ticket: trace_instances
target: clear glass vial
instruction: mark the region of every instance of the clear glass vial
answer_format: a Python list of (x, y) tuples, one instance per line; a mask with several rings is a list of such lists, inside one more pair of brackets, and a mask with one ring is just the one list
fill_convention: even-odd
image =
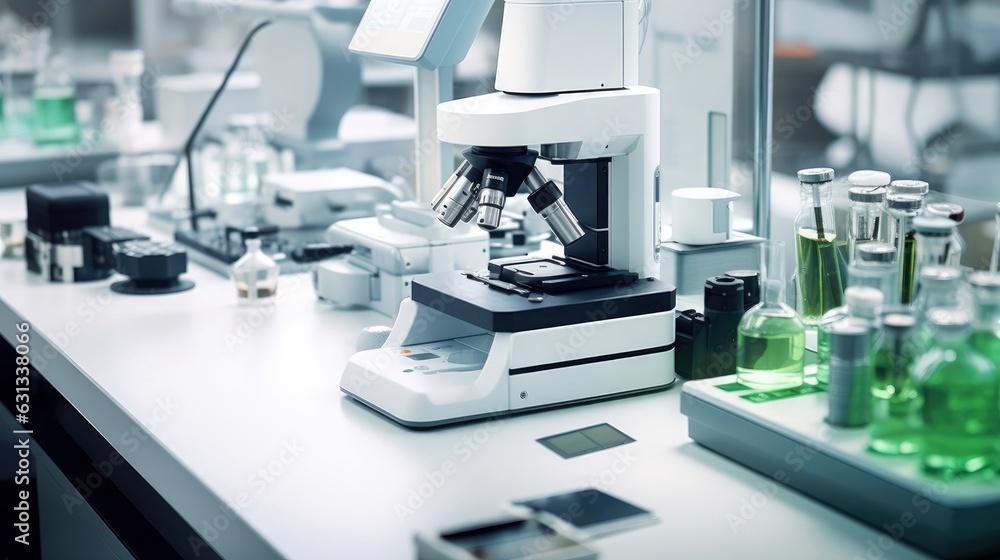
[(953, 203), (932, 203), (925, 206), (925, 214), (929, 216), (935, 216), (947, 218), (954, 222), (956, 226), (951, 243), (948, 258), (948, 262), (944, 263), (948, 266), (960, 267), (962, 256), (966, 247), (965, 242), (959, 231), (958, 226), (964, 222), (965, 214), (965, 210), (963, 206)]
[(919, 281), (919, 293), (912, 305), (918, 320), (918, 327), (916, 340), (925, 348), (929, 345), (932, 337), (931, 329), (927, 321), (928, 313), (935, 308), (957, 308), (969, 311), (967, 296), (962, 273), (959, 269), (951, 267), (933, 267), (929, 266), (922, 269)]
[(887, 225), (884, 213), (884, 202), (891, 179), (890, 174), (880, 171), (863, 170), (852, 173), (848, 178), (849, 187), (848, 198), (851, 204), (848, 238), (848, 248), (847, 259), (850, 264), (856, 257), (856, 249), (857, 245), (868, 242), (885, 241)]
[(115, 88), (115, 112), (114, 117), (118, 120), (119, 134), (122, 141), (126, 141), (130, 136), (139, 132), (143, 119), (141, 77), (145, 70), (145, 59), (143, 50), (112, 50), (109, 56), (109, 64)]
[(845, 292), (845, 305), (829, 311), (821, 318), (817, 331), (817, 382), (821, 385), (827, 385), (829, 378), (829, 368), (831, 352), (830, 343), (830, 334), (834, 326), (850, 318), (858, 319), (872, 327), (875, 320), (877, 309), (883, 305), (883, 294), (878, 289), (869, 287), (849, 287)]
[(740, 321), (737, 331), (737, 374), (739, 382), (754, 388), (768, 389), (801, 385), (803, 380), (805, 361), (805, 327), (796, 311), (784, 303), (784, 245), (780, 242), (769, 242), (763, 246), (762, 301), (747, 312)]
[(887, 210), (891, 217), (892, 230), (890, 234), (891, 241), (896, 248), (901, 281), (900, 292), (900, 301), (906, 305), (912, 302), (916, 267), (916, 258), (917, 244), (916, 235), (911, 221), (922, 213), (923, 201), (923, 196), (896, 194), (888, 194), (886, 201)]
[(925, 215), (914, 218), (912, 223), (915, 234), (917, 251), (915, 276), (919, 279), (920, 271), (924, 266), (949, 266), (954, 248), (952, 247), (956, 228), (956, 223), (946, 218)]
[(914, 335), (918, 319), (910, 308), (903, 306), (883, 308), (878, 321), (879, 332), (876, 338), (872, 355), (873, 377), (872, 383), (873, 409), (873, 427), (868, 448), (874, 452), (886, 455), (911, 455), (919, 452), (921, 447), (920, 424), (920, 399), (916, 381), (912, 374), (912, 366), (923, 350), (916, 341)]
[(825, 312), (842, 305), (846, 266), (837, 247), (837, 234), (834, 216), (832, 182), (834, 178), (834, 170), (827, 168), (799, 170), (801, 207), (795, 221), (797, 257), (797, 280), (803, 320), (806, 324), (816, 325)]
[(246, 252), (237, 262), (232, 265), (230, 273), (235, 285), (238, 299), (241, 304), (272, 303), (276, 297), (279, 275), (279, 265), (262, 251), (258, 232), (248, 231), (245, 238)]
[(900, 303), (900, 275), (899, 266), (896, 260), (896, 249), (893, 245), (886, 243), (874, 242), (860, 245), (856, 248), (856, 258), (849, 267), (848, 276), (848, 287), (869, 287), (878, 289), (883, 295), (883, 305), (894, 305)]
[(969, 339), (972, 316), (968, 311), (936, 307), (927, 314), (933, 335), (932, 346), (928, 352), (919, 358), (913, 371), (919, 382), (923, 401), (922, 412), (924, 444), (921, 457), (921, 468), (929, 475), (950, 478), (987, 471), (994, 466), (995, 443), (1000, 429), (1000, 378), (994, 364), (970, 346)]

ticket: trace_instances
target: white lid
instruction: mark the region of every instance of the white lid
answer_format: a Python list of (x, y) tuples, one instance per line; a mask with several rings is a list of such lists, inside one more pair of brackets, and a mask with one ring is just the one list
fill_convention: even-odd
[(848, 306), (852, 308), (857, 308), (874, 310), (880, 307), (884, 300), (884, 294), (879, 290), (873, 287), (856, 286), (847, 288), (845, 292), (845, 299)]
[(141, 50), (112, 50), (109, 57), (109, 62), (113, 73), (118, 73), (122, 75), (131, 76), (141, 75), (144, 71), (144, 52)]
[(853, 172), (849, 175), (848, 180), (853, 186), (872, 187), (883, 187), (891, 184), (891, 176), (887, 172), (872, 170), (861, 170)]

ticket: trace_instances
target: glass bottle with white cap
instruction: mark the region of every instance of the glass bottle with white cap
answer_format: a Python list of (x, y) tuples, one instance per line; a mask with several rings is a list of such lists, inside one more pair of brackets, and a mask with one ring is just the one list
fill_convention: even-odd
[(830, 334), (833, 326), (850, 318), (859, 319), (873, 325), (878, 307), (883, 306), (883, 294), (878, 289), (869, 287), (849, 287), (845, 292), (845, 305), (831, 310), (824, 314), (819, 323), (817, 331), (817, 382), (821, 385), (826, 385), (829, 380), (830, 346)]
[(836, 245), (838, 239), (834, 215), (832, 182), (834, 178), (834, 170), (828, 167), (799, 170), (801, 207), (795, 221), (797, 256), (797, 280), (803, 320), (807, 325), (815, 325), (825, 312), (842, 305), (844, 285), (843, 278), (846, 274), (846, 266)]
[(848, 178), (849, 186), (848, 197), (851, 204), (847, 252), (846, 259), (851, 263), (856, 257), (856, 246), (865, 242), (885, 241), (887, 225), (884, 214), (884, 202), (888, 187), (891, 181), (890, 175), (886, 172), (869, 170), (863, 170), (852, 173)]
[(1000, 378), (993, 363), (974, 349), (969, 343), (972, 315), (968, 311), (948, 308), (934, 308), (927, 315), (933, 336), (931, 348), (914, 365), (914, 375), (918, 379), (922, 398), (922, 430), (924, 442), (921, 459), (922, 470), (927, 474), (948, 478), (989, 471), (995, 464), (995, 443), (1000, 431)]
[(882, 292), (885, 305), (894, 305), (900, 303), (900, 275), (899, 266), (896, 260), (896, 249), (892, 244), (874, 242), (858, 245), (856, 249), (856, 257), (849, 267), (848, 278), (848, 287), (858, 287), (863, 286), (875, 288)]

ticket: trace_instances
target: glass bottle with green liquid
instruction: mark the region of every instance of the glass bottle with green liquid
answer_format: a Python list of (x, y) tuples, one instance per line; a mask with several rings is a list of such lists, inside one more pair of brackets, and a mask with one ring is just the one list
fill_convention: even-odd
[(967, 310), (943, 308), (934, 308), (927, 314), (933, 337), (931, 349), (917, 360), (914, 370), (922, 397), (923, 445), (921, 460), (922, 471), (930, 475), (949, 479), (977, 473), (987, 473), (995, 464), (995, 442), (1000, 430), (1000, 378), (993, 363), (973, 348), (969, 342), (972, 316)]
[(879, 333), (875, 341), (872, 355), (873, 377), (871, 390), (874, 403), (874, 422), (868, 447), (871, 451), (885, 455), (910, 455), (918, 453), (921, 447), (920, 422), (920, 400), (916, 381), (912, 374), (912, 366), (923, 350), (916, 337), (917, 316), (909, 306), (890, 306), (882, 309), (878, 318)]
[(784, 303), (784, 244), (780, 242), (769, 242), (763, 246), (762, 300), (744, 315), (737, 328), (737, 376), (740, 383), (758, 389), (767, 389), (799, 386), (803, 380), (805, 361), (805, 326), (796, 311)]
[(799, 170), (801, 208), (795, 220), (797, 259), (797, 281), (803, 322), (808, 325), (816, 325), (824, 313), (842, 305), (846, 271), (846, 263), (837, 247), (837, 235), (833, 204), (833, 188), (834, 170), (828, 167)]
[(76, 97), (75, 84), (65, 69), (62, 57), (53, 55), (42, 70), (36, 75), (34, 87), (34, 111), (33, 126), (35, 143), (41, 145), (74, 143), (79, 141), (80, 131), (75, 112)]
[(887, 210), (892, 218), (891, 223), (892, 230), (891, 235), (892, 242), (896, 248), (898, 264), (900, 269), (900, 299), (902, 304), (909, 304), (913, 302), (916, 276), (917, 250), (916, 234), (911, 220), (920, 215), (923, 205), (923, 197), (913, 195), (889, 194), (886, 199)]

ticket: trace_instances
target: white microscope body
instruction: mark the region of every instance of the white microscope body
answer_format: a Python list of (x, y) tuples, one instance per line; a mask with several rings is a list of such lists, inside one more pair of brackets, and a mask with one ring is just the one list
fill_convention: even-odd
[[(461, 219), (488, 229), (495, 227), (506, 196), (512, 196), (523, 183), (533, 192), (528, 199), (565, 246), (565, 257), (494, 259), (487, 274), (443, 273), (415, 277), (410, 298), (403, 301), (391, 332), (382, 347), (359, 352), (349, 360), (340, 384), (344, 392), (406, 426), (426, 427), (516, 411), (536, 409), (668, 388), (674, 381), (674, 288), (657, 280), (658, 211), (654, 198), (659, 152), (659, 90), (638, 86), (639, 10), (638, 0), (506, 0), (497, 78), (498, 93), (449, 102), (438, 106), (439, 138), (446, 143), (474, 146), (464, 152), (466, 160), (431, 203), (440, 220), (451, 227)], [(534, 167), (537, 156), (563, 168), (562, 191)]]

